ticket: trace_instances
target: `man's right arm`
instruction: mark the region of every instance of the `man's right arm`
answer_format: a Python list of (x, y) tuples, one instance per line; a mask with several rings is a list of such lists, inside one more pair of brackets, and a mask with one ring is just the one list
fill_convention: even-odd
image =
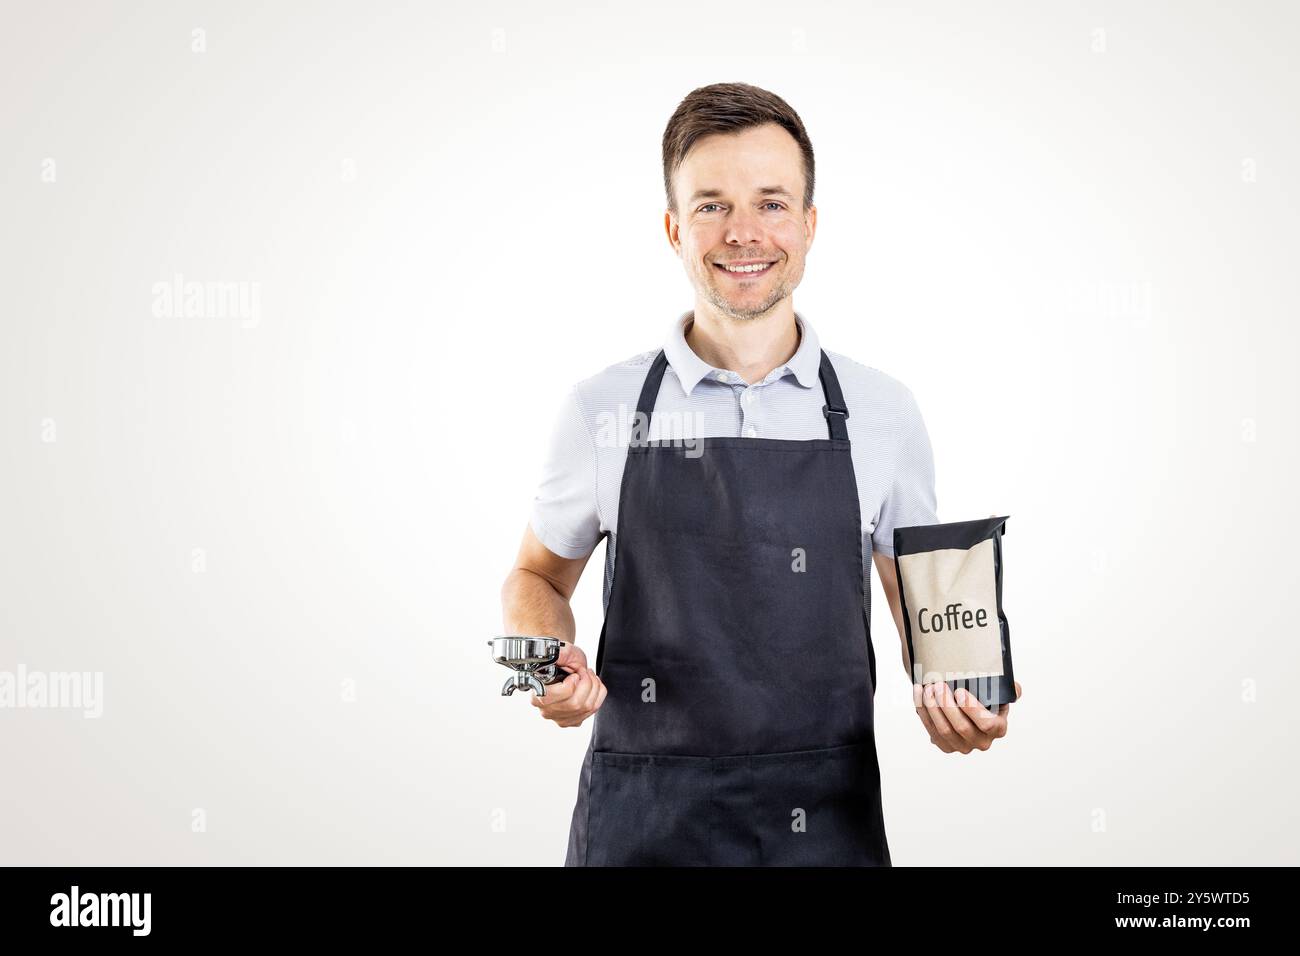
[(575, 622), (569, 602), (581, 574), (601, 538), (596, 492), (596, 450), (588, 430), (576, 388), (570, 389), (553, 420), (541, 467), (537, 490), (515, 563), (501, 590), (506, 634), (549, 636), (571, 643), (575, 636)]
[(556, 662), (560, 668), (572, 672), (563, 681), (547, 686), (544, 696), (533, 695), (532, 703), (548, 719), (563, 727), (578, 726), (602, 705), (607, 690), (589, 665), (584, 651), (575, 644), (576, 624), (570, 602), (579, 579), (601, 537), (596, 492), (596, 453), (576, 390), (571, 390), (555, 419), (542, 468), (542, 476), (515, 562), (501, 589), (505, 634), (554, 637), (564, 642)]
[(567, 642), (562, 646), (556, 664), (570, 673), (563, 681), (548, 685), (545, 694), (532, 696), (532, 703), (544, 717), (562, 727), (578, 727), (601, 707), (608, 690), (589, 665), (584, 651), (574, 643), (575, 625), (570, 599), (591, 553), (579, 558), (565, 558), (551, 552), (537, 537), (530, 524), (525, 530), (518, 557), (502, 588), (503, 618), (507, 634), (554, 637)]
[(516, 560), (502, 587), (503, 620), (506, 634), (554, 637), (569, 643), (575, 642), (576, 627), (570, 600), (592, 552), (580, 558), (564, 558), (549, 550), (537, 537), (529, 524), (525, 530)]

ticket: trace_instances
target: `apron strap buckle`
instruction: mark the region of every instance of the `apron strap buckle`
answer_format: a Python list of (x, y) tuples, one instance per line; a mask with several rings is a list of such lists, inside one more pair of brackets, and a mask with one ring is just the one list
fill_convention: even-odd
[[(847, 440), (848, 434), (845, 422), (849, 415), (847, 407), (832, 407), (828, 404), (823, 404), (823, 415), (827, 419), (830, 438), (840, 440)], [(832, 415), (842, 416), (832, 420)]]

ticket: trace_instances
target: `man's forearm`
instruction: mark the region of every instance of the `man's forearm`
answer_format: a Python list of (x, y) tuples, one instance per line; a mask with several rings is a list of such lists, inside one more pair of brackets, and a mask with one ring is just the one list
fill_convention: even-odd
[(908, 655), (906, 635), (901, 606), (900, 602), (895, 600), (890, 602), (891, 611), (900, 637), (901, 655), (905, 672), (911, 679), (911, 666)]
[(873, 556), (883, 590), (900, 638), (900, 654), (905, 671), (911, 681), (912, 670), (907, 648), (906, 633), (899, 587), (893, 558), (877, 554)]
[(522, 568), (517, 568), (508, 575), (502, 589), (503, 621), (506, 634), (553, 637), (571, 643), (575, 643), (576, 624), (569, 600), (542, 576)]

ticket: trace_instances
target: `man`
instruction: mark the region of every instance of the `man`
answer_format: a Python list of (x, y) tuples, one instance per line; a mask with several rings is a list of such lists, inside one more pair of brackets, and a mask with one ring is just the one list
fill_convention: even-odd
[[(931, 447), (916, 401), (906, 386), (880, 372), (821, 349), (813, 328), (792, 304), (815, 232), (813, 150), (801, 120), (781, 97), (746, 84), (727, 83), (698, 88), (682, 101), (664, 132), (665, 229), (695, 289), (695, 307), (674, 322), (665, 346), (617, 364), (575, 386), (559, 419), (525, 538), (502, 592), (506, 633), (555, 636), (567, 642), (557, 663), (572, 674), (532, 701), (546, 719), (569, 728), (596, 714), (571, 823), (566, 865), (891, 865), (883, 818), (873, 723), (876, 660), (870, 638), (870, 576), (863, 555), (872, 555), (901, 636), (903, 627), (892, 549), (893, 527), (937, 523)], [(1008, 704), (995, 714), (939, 685), (914, 686), (915, 707), (933, 743), (946, 753), (983, 750), (1006, 732)], [(593, 671), (576, 637), (570, 598), (596, 543), (606, 535), (605, 617)]]

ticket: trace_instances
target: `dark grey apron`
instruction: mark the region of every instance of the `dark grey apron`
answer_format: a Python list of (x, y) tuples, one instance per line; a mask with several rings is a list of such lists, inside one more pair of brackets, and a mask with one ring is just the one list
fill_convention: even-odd
[(595, 716), (571, 823), (566, 865), (891, 865), (884, 826), (873, 724), (875, 660), (865, 602), (860, 508), (845, 419), (849, 417), (834, 369), (823, 351), (820, 368), (829, 438), (808, 440), (718, 437), (682, 441), (645, 439), (668, 360), (661, 350), (646, 377), (637, 408), (646, 427), (633, 432), (621, 485), (613, 578), (595, 665), (609, 693)]

